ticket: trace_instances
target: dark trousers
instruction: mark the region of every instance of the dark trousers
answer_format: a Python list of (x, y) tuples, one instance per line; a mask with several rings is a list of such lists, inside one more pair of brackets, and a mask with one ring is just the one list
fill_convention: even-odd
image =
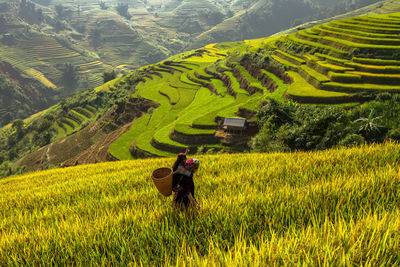
[(187, 208), (190, 203), (190, 199), (188, 197), (188, 192), (182, 191), (181, 191), (177, 193), (177, 196), (174, 201), (176, 206), (181, 206)]

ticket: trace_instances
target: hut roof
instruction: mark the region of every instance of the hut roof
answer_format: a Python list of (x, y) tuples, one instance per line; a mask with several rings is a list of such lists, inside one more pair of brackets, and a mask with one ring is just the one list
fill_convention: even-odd
[(224, 121), (223, 126), (227, 126), (243, 128), (245, 127), (246, 119), (240, 118), (230, 118), (228, 117), (224, 119)]

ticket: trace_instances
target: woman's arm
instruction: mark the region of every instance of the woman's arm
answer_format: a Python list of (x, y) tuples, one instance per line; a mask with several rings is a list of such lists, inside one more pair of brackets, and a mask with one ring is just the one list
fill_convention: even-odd
[(174, 174), (183, 170), (185, 170), (185, 168), (178, 168), (172, 173)]

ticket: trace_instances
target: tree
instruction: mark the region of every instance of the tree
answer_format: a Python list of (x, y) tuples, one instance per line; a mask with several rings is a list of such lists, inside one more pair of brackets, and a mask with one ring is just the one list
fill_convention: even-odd
[(13, 121), (12, 126), (16, 131), (21, 131), (24, 125), (24, 121), (20, 119), (17, 119)]
[(116, 78), (116, 74), (115, 70), (114, 70), (107, 72), (108, 71), (103, 72), (102, 76), (103, 78), (103, 82), (106, 83), (109, 81), (110, 81)]
[(380, 133), (381, 135), (381, 129), (383, 126), (378, 124), (377, 122), (382, 118), (382, 116), (374, 117), (374, 109), (372, 109), (368, 117), (366, 119), (365, 117), (355, 120), (354, 123), (360, 123), (360, 125), (358, 131), (365, 139), (368, 142), (374, 141), (379, 138)]
[(100, 1), (99, 4), (102, 10), (105, 10), (109, 8), (107, 7), (105, 2), (104, 1)]
[(66, 63), (64, 66), (62, 77), (61, 79), (64, 86), (70, 89), (74, 89), (78, 84), (78, 78), (76, 68), (70, 63)]
[(116, 8), (117, 12), (122, 16), (128, 19), (132, 18), (131, 17), (131, 16), (128, 11), (128, 7), (129, 8), (128, 4), (118, 3), (118, 4)]
[(349, 134), (344, 138), (341, 140), (340, 140), (338, 145), (341, 146), (352, 147), (361, 145), (365, 143), (365, 140), (363, 136), (356, 134)]
[(63, 16), (64, 6), (60, 4), (58, 5), (56, 5), (55, 8), (56, 12), (59, 17), (62, 17)]
[(95, 49), (96, 48), (101, 44), (101, 30), (97, 28), (93, 28), (95, 29), (92, 29), (89, 36), (91, 40), (91, 43)]

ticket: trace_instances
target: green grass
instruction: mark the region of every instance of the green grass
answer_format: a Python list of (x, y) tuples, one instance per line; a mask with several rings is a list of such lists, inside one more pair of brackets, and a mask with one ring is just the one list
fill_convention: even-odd
[(289, 61), (282, 58), (276, 55), (271, 55), (271, 58), (280, 64), (289, 68), (289, 69), (296, 70), (298, 69), (298, 66), (294, 64)]
[(82, 122), (88, 119), (87, 117), (80, 113), (76, 110), (71, 110), (71, 113), (80, 118), (81, 122)]
[[(94, 117), (96, 113), (94, 113), (88, 109), (84, 107), (78, 107), (76, 108), (75, 109), (75, 110), (86, 117), (90, 119), (90, 118)], [(88, 115), (83, 115), (86, 113)]]
[(306, 62), (304, 59), (294, 56), (281, 50), (278, 49), (274, 51), (278, 54), (278, 56), (287, 60), (296, 65), (298, 65), (305, 64)]
[(192, 210), (181, 212), (171, 207), (171, 200), (160, 195), (150, 179), (152, 171), (157, 167), (173, 165), (175, 158), (114, 162), (45, 171), (0, 180), (0, 260), (5, 266), (50, 264), (85, 266), (99, 265), (190, 266), (250, 266), (267, 265), (276, 266), (311, 265), (343, 266), (347, 265), (396, 266), (400, 264), (399, 242), (400, 238), (399, 205), (400, 186), (399, 144), (386, 144), (347, 149), (338, 149), (309, 153), (242, 154), (207, 156), (197, 156), (201, 162), (200, 169), (195, 175), (196, 197), (203, 209), (198, 212)]
[(392, 24), (382, 23), (379, 21), (361, 19), (360, 19), (349, 18), (341, 20), (347, 23), (357, 24), (362, 25), (375, 27), (384, 28), (396, 29), (400, 29), (400, 25), (398, 24)]
[(391, 50), (395, 51), (400, 50), (400, 46), (392, 45), (374, 44), (362, 43), (356, 42), (360, 40), (351, 41), (353, 40), (347, 40), (344, 38), (340, 36), (333, 37), (331, 36), (311, 35), (306, 33), (303, 29), (302, 31), (297, 32), (297, 35), (308, 40), (310, 40), (317, 43), (321, 42), (322, 44), (321, 40), (325, 43), (327, 43), (333, 46), (339, 46), (344, 49), (350, 50), (356, 48), (364, 49), (387, 50)]
[(295, 72), (291, 71), (287, 72), (292, 79), (293, 79), (293, 83), (288, 87), (288, 89), (287, 93), (292, 96), (304, 97), (315, 98), (321, 98), (340, 97), (347, 96), (347, 94), (345, 93), (334, 92), (317, 89), (306, 81), (301, 75)]
[[(215, 129), (217, 126), (215, 119), (217, 116), (221, 116), (230, 117), (234, 116), (239, 107), (237, 106), (243, 104), (247, 98), (245, 95), (239, 95), (239, 97), (235, 99), (233, 96), (227, 95), (224, 97), (226, 102), (225, 105), (220, 105), (222, 106), (217, 107), (217, 109), (210, 112), (206, 113), (194, 120), (192, 124), (195, 126), (213, 129)], [(222, 112), (227, 111), (224, 113)]]
[(183, 73), (181, 76), (180, 80), (184, 83), (191, 85), (201, 86), (201, 84), (200, 83), (196, 83), (188, 79), (188, 73)]
[(212, 79), (211, 82), (214, 87), (220, 95), (224, 96), (228, 93), (228, 89), (223, 82), (224, 81), (222, 81), (218, 79)]
[(339, 30), (338, 31), (325, 29), (321, 27), (316, 26), (319, 32), (319, 34), (323, 34), (324, 36), (328, 36), (341, 39), (342, 38), (345, 40), (353, 42), (366, 44), (373, 45), (398, 45), (400, 44), (400, 40), (395, 38), (386, 38), (370, 37), (355, 35), (351, 33), (346, 33)]
[[(268, 39), (251, 40), (237, 44), (227, 44), (226, 48), (212, 44), (203, 48), (204, 52), (194, 50), (168, 59), (177, 61), (171, 65), (160, 63), (158, 68), (173, 68), (181, 70), (173, 74), (163, 71), (162, 78), (153, 74), (153, 80), (148, 79), (136, 86), (135, 98), (139, 96), (161, 104), (145, 119), (140, 119), (133, 123), (132, 127), (109, 151), (118, 158), (130, 160), (129, 146), (134, 145), (139, 149), (156, 156), (167, 156), (172, 154), (153, 147), (151, 143), (153, 139), (160, 144), (178, 148), (187, 146), (169, 138), (172, 129), (188, 134), (213, 133), (217, 126), (215, 120), (218, 117), (237, 116), (237, 112), (240, 108), (256, 111), (261, 101), (269, 97), (281, 102), (286, 101), (285, 93), (302, 102), (309, 100), (313, 103), (339, 102), (346, 99), (348, 92), (361, 91), (364, 85), (366, 92), (381, 85), (369, 84), (369, 79), (377, 79), (385, 76), (363, 74), (367, 72), (356, 68), (368, 64), (364, 62), (358, 62), (355, 56), (352, 63), (349, 59), (352, 55), (367, 56), (369, 49), (375, 49), (380, 53), (389, 51), (396, 52), (398, 48), (393, 45), (381, 45), (380, 41), (385, 42), (393, 41), (393, 33), (372, 33), (355, 28), (347, 30), (333, 23), (302, 31), (272, 40)], [(255, 52), (268, 46), (277, 40), (273, 60), (291, 70), (296, 70), (300, 73), (289, 72), (294, 81), (290, 86), (271, 73), (261, 70), (277, 84), (278, 88), (272, 93), (265, 89), (259, 81), (240, 65), (239, 61), (244, 53)], [(226, 69), (235, 67), (251, 87), (257, 88), (264, 92), (249, 96), (249, 92), (241, 88), (238, 81), (231, 71)], [(228, 89), (221, 80), (213, 78), (205, 70), (215, 73), (222, 73), (227, 76), (235, 98), (230, 95)], [(211, 83), (217, 94), (213, 94), (207, 87)], [(369, 40), (379, 43), (376, 45), (362, 44)], [(396, 63), (385, 71), (395, 71)], [(398, 76), (386, 76), (387, 81)], [(343, 20), (339, 24), (351, 24)], [(379, 70), (379, 66), (369, 68)], [(390, 86), (395, 91), (398, 87)], [(384, 90), (388, 89), (390, 85), (386, 85)], [(231, 56), (225, 57), (228, 51)], [(354, 48), (362, 49), (366, 50), (354, 50)]]
[(228, 76), (231, 82), (231, 86), (232, 90), (238, 94), (247, 95), (249, 95), (249, 93), (245, 90), (241, 88), (239, 82), (237, 80), (234, 76), (232, 72), (226, 71), (223, 73)]
[(263, 92), (269, 92), (261, 83), (261, 82), (249, 73), (243, 66), (239, 65), (236, 66), (236, 67), (240, 72), (242, 75), (247, 81), (250, 85), (251, 86), (256, 88), (262, 91)]
[(381, 92), (400, 92), (400, 86), (396, 85), (384, 84), (378, 84), (356, 83), (353, 84), (349, 83), (345, 83), (327, 82), (329, 83), (324, 83), (322, 86), (324, 90), (329, 90), (347, 92), (359, 92), (363, 91), (368, 92), (368, 91)]
[(211, 93), (208, 89), (201, 87), (196, 93), (196, 95), (191, 103), (187, 105), (181, 110), (177, 110), (173, 115), (175, 119), (171, 119), (169, 124), (167, 124), (155, 132), (154, 137), (158, 142), (165, 144), (172, 145), (176, 147), (184, 147), (186, 146), (170, 139), (169, 135), (171, 131), (175, 126), (179, 124), (190, 125), (203, 115), (214, 111), (222, 107), (226, 107), (232, 103), (232, 99), (228, 97), (221, 97)]
[[(65, 134), (65, 136), (70, 134), (74, 132), (75, 130), (75, 125), (77, 125), (76, 123), (71, 120), (70, 120), (66, 118), (65, 117), (62, 121), (62, 123), (65, 129), (66, 129)], [(67, 123), (64, 121), (68, 121), (68, 123)], [(73, 125), (74, 127), (71, 126)]]
[(334, 64), (343, 65), (349, 61), (346, 59), (337, 58), (329, 55), (319, 53), (315, 53), (314, 56), (322, 58), (327, 60), (325, 61), (332, 62)]
[(373, 73), (358, 71), (354, 71), (350, 72), (347, 73), (351, 74), (360, 75), (363, 79), (364, 81), (368, 80), (371, 82), (377, 83), (378, 84), (382, 83), (383, 84), (399, 84), (400, 80), (400, 74), (383, 74)]
[(373, 65), (379, 65), (377, 66), (383, 65), (396, 66), (400, 66), (400, 60), (389, 60), (373, 58), (365, 58), (353, 57), (353, 59), (352, 60), (357, 63)]
[(305, 74), (309, 77), (316, 80), (317, 82), (322, 83), (330, 81), (330, 79), (324, 75), (307, 66), (303, 65), (299, 67), (300, 69), (300, 70), (304, 71)]
[(271, 98), (279, 102), (284, 102), (285, 100), (284, 96), (288, 88), (289, 84), (285, 84), (282, 80), (275, 75), (263, 69), (260, 71), (263, 73), (273, 80), (278, 87), (274, 92), (270, 93), (264, 95), (264, 99), (268, 97), (269, 98)]
[(57, 133), (56, 138), (55, 136), (55, 140), (65, 137), (67, 134), (67, 132), (57, 124), (55, 122), (52, 127), (56, 129)]
[(117, 82), (118, 82), (120, 78), (115, 78), (117, 79), (114, 79), (105, 83), (104, 84), (99, 86), (94, 89), (96, 93), (97, 92), (102, 91), (106, 92), (110, 92), (111, 91), (111, 87), (112, 89)]
[(312, 41), (302, 39), (298, 38), (293, 34), (291, 34), (286, 37), (288, 41), (295, 43), (295, 45), (300, 45), (307, 46), (311, 48), (315, 48), (319, 50), (318, 52), (323, 52), (327, 54), (333, 55), (337, 56), (338, 54), (339, 58), (344, 56), (345, 54), (346, 56), (346, 52), (327, 45)]
[(386, 28), (384, 29), (380, 27), (376, 27), (363, 25), (359, 25), (341, 21), (334, 21), (330, 22), (330, 24), (335, 26), (335, 27), (352, 30), (367, 32), (371, 33), (386, 34), (396, 34), (400, 33), (400, 29), (390, 29)]
[(346, 73), (339, 73), (329, 72), (329, 74), (328, 75), (333, 82), (346, 83), (355, 83), (362, 82), (362, 77), (361, 75)]
[(214, 135), (216, 131), (215, 130), (207, 129), (199, 129), (193, 128), (188, 125), (184, 124), (176, 124), (174, 128), (174, 131), (187, 135), (195, 135), (193, 136), (200, 135)]
[(374, 73), (381, 73), (396, 74), (400, 74), (400, 66), (377, 65), (372, 65), (362, 64), (353, 62), (349, 62), (345, 64), (354, 68), (359, 71)]
[(365, 16), (361, 16), (357, 17), (351, 19), (354, 21), (372, 22), (383, 24), (394, 25), (400, 25), (400, 20), (392, 18), (388, 19), (385, 19), (381, 16), (377, 17)]
[[(174, 105), (174, 104), (178, 103), (180, 98), (180, 94), (177, 88), (169, 86), (162, 86), (161, 88), (160, 86), (159, 92), (164, 95), (168, 96), (170, 103)], [(180, 74), (179, 72), (175, 72), (174, 74), (175, 78), (176, 76), (179, 80)]]
[(399, 35), (393, 34), (385, 34), (373, 33), (349, 29), (347, 29), (335, 27), (335, 26), (336, 25), (327, 23), (328, 24), (323, 24), (315, 27), (318, 27), (318, 29), (324, 29), (336, 32), (339, 32), (352, 35), (356, 35), (361, 36), (375, 38), (395, 38)]
[(145, 131), (151, 117), (151, 114), (146, 114), (136, 120), (129, 130), (119, 137), (116, 141), (112, 143), (109, 149), (109, 153), (114, 157), (118, 159), (123, 160), (133, 159), (129, 149), (132, 143), (136, 138), (138, 136)]
[[(119, 139), (111, 145), (109, 150), (112, 155), (119, 159), (128, 159), (132, 158), (129, 149), (132, 142), (135, 142), (137, 147), (140, 149), (155, 155), (160, 155), (167, 156), (172, 154), (160, 151), (159, 151), (151, 146), (150, 143), (152, 137), (155, 129), (168, 124), (171, 119), (171, 113), (170, 111), (172, 107), (168, 99), (158, 92), (159, 88), (168, 87), (169, 78), (172, 78), (172, 75), (167, 73), (161, 78), (158, 76), (154, 76), (153, 80), (148, 80), (137, 85), (135, 94), (145, 98), (157, 102), (161, 106), (153, 111), (147, 123), (143, 123), (144, 119), (139, 119), (134, 122), (130, 131), (123, 135), (123, 138), (120, 142)], [(186, 97), (181, 97), (179, 101), (184, 101)], [(189, 92), (191, 90), (185, 90), (185, 92)]]
[(256, 112), (259, 110), (261, 101), (262, 100), (264, 96), (258, 93), (257, 92), (256, 96), (255, 96), (250, 99), (244, 104), (241, 105), (240, 108), (251, 111)]
[(215, 114), (219, 117), (237, 117), (236, 113), (239, 109), (240, 108), (244, 106), (249, 104), (253, 105), (254, 103), (253, 101), (255, 98), (261, 100), (262, 96), (262, 94), (260, 93), (256, 93), (250, 97), (242, 94), (238, 96), (234, 104), (231, 105), (223, 109), (218, 110)]
[(315, 63), (318, 65), (328, 72), (330, 71), (339, 72), (351, 71), (355, 69), (354, 68), (344, 67), (337, 65), (332, 64), (325, 61), (319, 61)]
[(211, 75), (206, 73), (205, 70), (205, 68), (200, 68), (196, 70), (196, 72), (198, 76), (203, 77), (207, 79), (210, 79), (215, 77)]

